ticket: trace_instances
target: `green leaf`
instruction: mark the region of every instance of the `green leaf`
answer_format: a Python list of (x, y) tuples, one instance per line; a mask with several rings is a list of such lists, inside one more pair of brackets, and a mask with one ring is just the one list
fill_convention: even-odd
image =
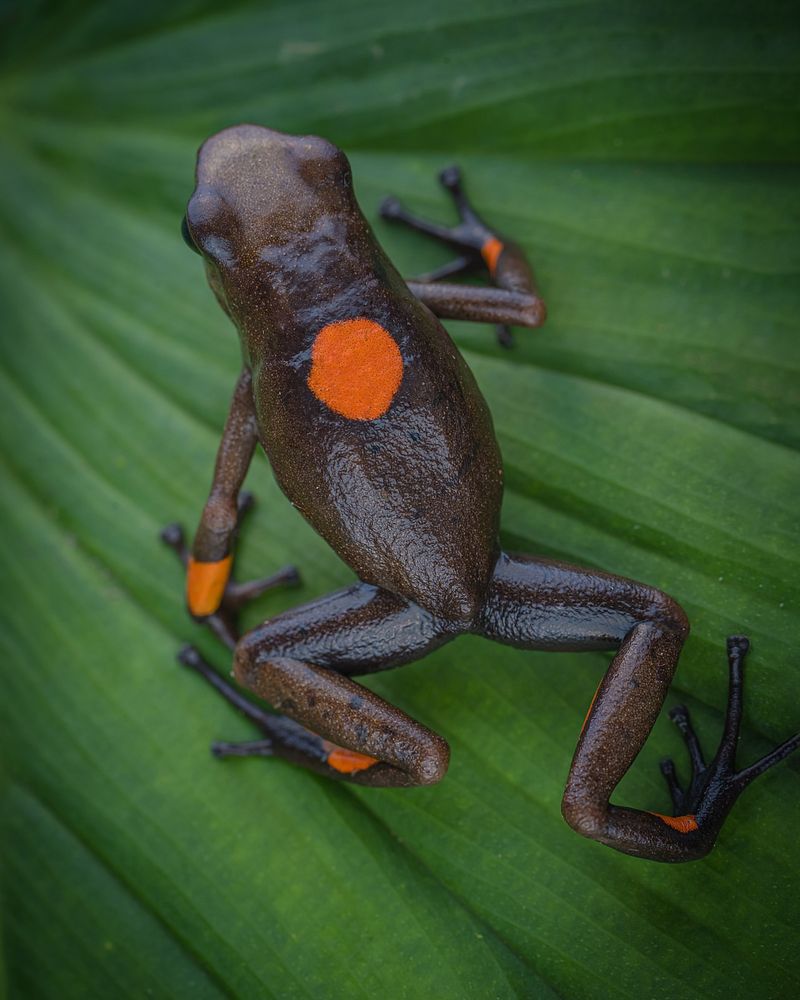
[[(10, 996), (468, 997), (784, 997), (798, 993), (797, 760), (771, 772), (743, 796), (708, 860), (674, 868), (630, 859), (575, 836), (560, 819), (559, 802), (580, 724), (607, 657), (522, 653), (469, 637), (369, 684), (451, 741), (452, 769), (439, 787), (388, 792), (337, 786), (279, 761), (212, 762), (209, 740), (252, 736), (249, 726), (173, 660), (179, 643), (193, 638), (224, 671), (229, 659), (185, 617), (180, 569), (156, 537), (168, 520), (197, 521), (238, 364), (235, 337), (178, 234), (197, 146), (211, 131), (240, 120), (328, 136), (350, 152), (360, 198), (390, 254), (409, 275), (445, 260), (443, 249), (377, 220), (376, 203), (387, 191), (444, 220), (450, 211), (434, 173), (456, 160), (482, 213), (530, 251), (551, 313), (542, 331), (518, 331), (515, 351), (503, 352), (485, 327), (449, 324), (492, 407), (507, 471), (504, 543), (643, 579), (677, 596), (694, 624), (670, 700), (689, 703), (709, 751), (719, 736), (726, 685), (724, 636), (750, 634), (743, 762), (798, 729), (800, 347), (797, 29), (791, 5), (518, 2), (302, 3), (76, 3), (7, 4), (0, 16), (0, 387), (2, 391), (2, 743), (3, 958)], [(240, 541), (243, 578), (296, 562), (305, 586), (261, 599), (250, 623), (348, 582), (352, 575), (281, 496), (263, 459), (248, 479), (260, 502)], [(618, 794), (619, 801), (667, 811), (658, 758), (683, 751), (663, 717)]]

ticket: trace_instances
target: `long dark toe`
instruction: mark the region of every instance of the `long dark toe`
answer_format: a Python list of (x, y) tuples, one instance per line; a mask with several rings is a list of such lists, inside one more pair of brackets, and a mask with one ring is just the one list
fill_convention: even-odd
[(391, 196), (387, 196), (380, 204), (379, 209), (379, 213), (383, 218), (390, 219), (395, 219), (400, 217), (404, 214), (402, 205), (397, 197)]
[(717, 758), (721, 765), (730, 772), (734, 769), (736, 753), (743, 712), (743, 667), (745, 656), (750, 647), (749, 639), (745, 636), (729, 636), (726, 643), (729, 668), (729, 686), (728, 701), (722, 739), (717, 752)]
[(288, 565), (276, 575), (280, 577), (281, 584), (291, 586), (300, 585), (302, 581), (302, 578), (299, 570), (293, 565)]
[(238, 496), (237, 501), (237, 511), (239, 520), (255, 506), (255, 497), (253, 493), (249, 491), (241, 491)]
[(727, 651), (729, 656), (738, 656), (742, 658), (746, 655), (750, 647), (750, 641), (748, 637), (743, 635), (735, 635), (727, 638)]
[(173, 550), (177, 555), (184, 567), (187, 565), (189, 555), (184, 533), (182, 526), (178, 523), (168, 524), (160, 533), (159, 536), (160, 540)]
[(781, 762), (800, 748), (800, 732), (785, 741), (758, 761), (739, 772), (735, 777), (737, 782), (743, 787), (772, 767)]
[(729, 636), (726, 642), (730, 681), (730, 700), (741, 700), (741, 689), (743, 682), (743, 665), (746, 655), (750, 648), (750, 640), (745, 636)]
[(184, 539), (184, 535), (182, 527), (179, 523), (172, 523), (163, 528), (159, 535), (160, 539), (165, 543), (173, 548), (181, 544)]
[(183, 665), (197, 670), (204, 662), (198, 650), (190, 644), (186, 644), (180, 648), (176, 656), (177, 661)]
[(442, 170), (439, 174), (439, 180), (444, 187), (451, 190), (460, 186), (461, 182), (461, 172), (459, 166), (453, 165)]
[(301, 581), (300, 573), (294, 565), (288, 565), (271, 576), (241, 583), (230, 582), (224, 595), (224, 608), (234, 613), (246, 604), (267, 592), (276, 588), (299, 585)]
[(688, 709), (683, 704), (675, 707), (668, 714), (682, 734), (689, 753), (693, 774), (693, 778), (705, 769), (705, 762), (701, 747), (689, 715)]
[(510, 327), (505, 324), (499, 324), (495, 327), (497, 343), (501, 346), (508, 349), (514, 347), (514, 338)]
[[(472, 238), (472, 234), (466, 229), (463, 223), (455, 227), (445, 226), (414, 214), (405, 209), (397, 198), (390, 196), (382, 201), (379, 207), (380, 215), (385, 219), (401, 222), (409, 227), (463, 251), (469, 251), (469, 255), (480, 248), (483, 240)], [(464, 200), (458, 189), (454, 189), (452, 192), (461, 212)], [(462, 220), (465, 213), (462, 211)]]
[(674, 807), (678, 811), (683, 796), (683, 792), (678, 782), (674, 763), (671, 758), (663, 758), (660, 763), (660, 770), (666, 781)]
[(220, 758), (235, 756), (241, 757), (254, 756), (274, 756), (274, 745), (272, 740), (266, 739), (253, 741), (235, 742), (215, 741), (210, 746), (210, 750), (213, 756)]
[(659, 766), (661, 772), (668, 781), (676, 781), (676, 772), (674, 762), (671, 758), (663, 758), (660, 762)]
[(233, 652), (239, 639), (239, 630), (235, 610), (226, 611), (221, 608), (217, 613), (205, 619), (196, 619), (198, 623), (207, 625), (215, 636), (222, 642), (225, 647)]

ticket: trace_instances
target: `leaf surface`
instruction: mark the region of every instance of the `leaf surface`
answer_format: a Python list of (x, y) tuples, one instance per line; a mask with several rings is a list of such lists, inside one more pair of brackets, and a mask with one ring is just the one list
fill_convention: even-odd
[[(755, 27), (751, 5), (476, 2), (214, 4), (182, 1), (168, 7), (151, 3), (8, 5), (0, 35), (0, 327), (2, 575), (4, 959), (11, 996), (463, 997), (773, 997), (797, 994), (797, 761), (782, 765), (745, 794), (707, 861), (678, 867), (641, 863), (577, 838), (562, 822), (558, 804), (583, 715), (608, 659), (599, 655), (527, 654), (466, 637), (368, 684), (451, 741), (449, 777), (436, 788), (385, 792), (337, 786), (278, 761), (212, 762), (209, 740), (252, 736), (248, 725), (173, 662), (179, 643), (196, 640), (223, 672), (227, 657), (185, 617), (180, 570), (156, 536), (168, 520), (197, 521), (237, 368), (237, 342), (178, 233), (197, 146), (209, 132), (242, 119), (330, 137), (350, 153), (360, 199), (389, 253), (408, 275), (442, 263), (446, 251), (377, 219), (378, 199), (390, 191), (429, 216), (451, 217), (435, 171), (457, 160), (480, 212), (530, 251), (551, 315), (542, 331), (519, 331), (513, 353), (497, 348), (487, 328), (449, 324), (491, 405), (507, 471), (502, 537), (508, 548), (540, 552), (648, 581), (680, 599), (694, 626), (668, 704), (688, 703), (709, 751), (719, 735), (726, 688), (724, 636), (750, 634), (743, 761), (798, 729), (800, 406), (798, 306), (797, 34), (787, 4), (763, 4)], [(260, 501), (240, 540), (242, 578), (296, 562), (305, 585), (260, 599), (249, 623), (350, 582), (350, 572), (289, 506), (260, 458), (247, 481)], [(618, 801), (669, 811), (657, 760), (683, 751), (664, 717), (617, 794)]]

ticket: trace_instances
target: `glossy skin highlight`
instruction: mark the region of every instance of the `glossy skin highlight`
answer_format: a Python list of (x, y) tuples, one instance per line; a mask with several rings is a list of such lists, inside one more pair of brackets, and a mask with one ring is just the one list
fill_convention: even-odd
[[(577, 832), (626, 853), (660, 861), (686, 861), (706, 855), (737, 795), (751, 779), (798, 747), (797, 735), (745, 772), (733, 769), (741, 706), (741, 668), (748, 640), (729, 639), (731, 694), (725, 734), (714, 761), (706, 768), (684, 709), (675, 716), (693, 759), (693, 781), (686, 791), (678, 787), (671, 764), (664, 765), (676, 816), (612, 805), (610, 795), (639, 752), (660, 710), (690, 626), (676, 601), (646, 584), (554, 561), (504, 553), (498, 541), (504, 470), (488, 407), (439, 317), (475, 319), (495, 324), (501, 344), (511, 343), (510, 325), (539, 326), (546, 315), (527, 260), (519, 246), (487, 225), (470, 206), (455, 167), (440, 175), (459, 212), (459, 224), (448, 228), (411, 215), (393, 198), (383, 202), (383, 217), (414, 227), (454, 247), (459, 256), (429, 275), (407, 283), (390, 263), (355, 200), (347, 157), (328, 141), (244, 125), (213, 135), (199, 151), (196, 186), (183, 224), (186, 241), (203, 257), (210, 286), (239, 331), (243, 363), (218, 454), (212, 485), (190, 555), (177, 525), (163, 533), (188, 566), (189, 610), (232, 648), (236, 681), (271, 704), (279, 715), (260, 708), (219, 677), (191, 646), (179, 656), (260, 728), (263, 738), (242, 744), (215, 744), (218, 756), (281, 756), (334, 778), (375, 786), (433, 784), (445, 775), (450, 751), (443, 738), (359, 684), (354, 677), (408, 663), (467, 631), (525, 649), (616, 651), (588, 712), (568, 777), (562, 813)], [(354, 571), (354, 585), (266, 621), (240, 639), (234, 626), (238, 606), (272, 586), (296, 579), (292, 569), (250, 584), (226, 583), (236, 532), (248, 498), (240, 491), (256, 444), (262, 445), (285, 496)], [(458, 285), (441, 280), (469, 270), (486, 272), (492, 285)]]

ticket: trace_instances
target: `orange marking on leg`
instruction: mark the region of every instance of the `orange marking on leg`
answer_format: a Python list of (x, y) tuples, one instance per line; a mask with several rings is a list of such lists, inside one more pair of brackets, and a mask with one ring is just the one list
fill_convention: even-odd
[(221, 560), (210, 562), (197, 561), (191, 555), (188, 561), (186, 594), (190, 612), (196, 616), (207, 616), (212, 614), (219, 608), (231, 570), (232, 554)]
[(328, 753), (327, 764), (341, 773), (349, 774), (364, 770), (380, 762), (376, 758), (338, 746), (326, 740), (322, 742)]
[(590, 716), (598, 696), (602, 682), (602, 678), (599, 685), (598, 684), (587, 711), (581, 728), (581, 735), (582, 735)]
[(504, 248), (504, 244), (496, 237), (491, 237), (486, 240), (481, 248), (481, 254), (488, 267), (490, 274), (494, 276), (498, 260)]
[(688, 833), (698, 829), (698, 825), (695, 815), (688, 814), (681, 816), (668, 816), (655, 812), (650, 813), (659, 818), (666, 824), (675, 830), (681, 833)]
[(398, 345), (389, 332), (376, 322), (360, 317), (328, 324), (318, 333), (312, 348), (312, 366), (307, 382), (315, 396), (340, 415), (356, 420), (373, 420), (383, 415), (388, 409), (401, 383), (403, 372), (403, 361)]

